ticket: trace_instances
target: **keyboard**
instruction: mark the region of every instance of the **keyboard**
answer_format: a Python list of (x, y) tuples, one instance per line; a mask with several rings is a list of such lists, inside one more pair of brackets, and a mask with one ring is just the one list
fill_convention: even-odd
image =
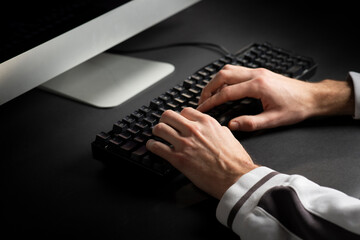
[[(226, 55), (216, 60), (211, 62), (189, 76), (183, 81), (152, 100), (148, 104), (141, 107), (122, 119), (115, 121), (110, 131), (104, 131), (97, 134), (91, 145), (94, 158), (102, 162), (103, 164), (112, 168), (125, 168), (140, 174), (144, 173), (163, 178), (171, 178), (179, 174), (177, 170), (165, 160), (153, 154), (145, 148), (145, 144), (149, 138), (158, 138), (152, 135), (152, 129), (158, 122), (163, 112), (168, 109), (180, 112), (183, 108), (188, 107), (196, 108), (202, 90), (217, 72), (226, 64), (238, 65), (253, 68), (263, 67), (275, 72), (297, 79), (306, 80), (310, 78), (315, 72), (317, 66), (313, 59), (273, 46), (268, 43), (253, 43), (234, 54)], [(233, 118), (240, 115), (252, 115), (260, 113), (262, 109), (261, 101), (249, 98), (225, 103), (210, 110), (206, 113), (215, 118), (220, 124), (225, 125)]]

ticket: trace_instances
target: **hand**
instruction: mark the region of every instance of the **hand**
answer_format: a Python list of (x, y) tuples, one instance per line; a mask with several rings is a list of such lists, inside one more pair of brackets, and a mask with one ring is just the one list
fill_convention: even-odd
[(149, 140), (146, 145), (149, 150), (167, 160), (176, 168), (186, 176), (197, 186), (214, 197), (220, 199), (227, 189), (239, 179), (244, 174), (257, 167), (252, 161), (250, 157), (228, 128), (220, 125), (215, 119), (192, 108), (185, 108), (180, 114), (170, 110), (165, 111), (162, 115), (159, 124), (153, 128), (153, 134), (163, 139), (171, 144), (170, 146), (158, 141), (153, 140)]
[(247, 97), (260, 99), (262, 103), (264, 111), (258, 115), (252, 116), (240, 116), (233, 119), (229, 122), (229, 129), (234, 130), (251, 131), (260, 129), (269, 128), (285, 125), (294, 124), (312, 116), (322, 115), (345, 114), (352, 114), (354, 110), (354, 99), (351, 87), (348, 82), (329, 80), (325, 80), (318, 83), (311, 83), (289, 78), (265, 69), (252, 69), (238, 66), (226, 65), (209, 83), (203, 90), (199, 102), (198, 111), (205, 112), (212, 108), (225, 102), (240, 99)]

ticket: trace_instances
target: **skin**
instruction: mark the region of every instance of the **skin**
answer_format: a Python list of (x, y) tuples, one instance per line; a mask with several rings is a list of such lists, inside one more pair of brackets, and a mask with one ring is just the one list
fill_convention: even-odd
[[(199, 106), (196, 110), (192, 108), (186, 108), (180, 114), (170, 110), (164, 112), (158, 124), (153, 129), (153, 134), (167, 141), (170, 145), (154, 140), (149, 140), (146, 145), (149, 150), (165, 159), (184, 174), (198, 187), (219, 200), (227, 189), (237, 181), (241, 176), (258, 167), (253, 161), (241, 144), (232, 134), (230, 130), (252, 131), (266, 128), (270, 128), (297, 123), (309, 117), (324, 115), (348, 115), (354, 113), (354, 97), (351, 83), (344, 81), (326, 80), (316, 83), (305, 82), (283, 76), (264, 69), (253, 69), (237, 66), (226, 65), (209, 83), (203, 90), (199, 102)], [(246, 97), (256, 98), (262, 101), (264, 112), (254, 116), (240, 116), (231, 120), (228, 127), (222, 126), (213, 118), (203, 113), (212, 108), (225, 102), (244, 98)]]

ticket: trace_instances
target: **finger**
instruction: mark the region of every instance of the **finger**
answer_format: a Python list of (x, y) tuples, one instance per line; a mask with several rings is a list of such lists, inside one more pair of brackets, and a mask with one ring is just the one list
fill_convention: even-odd
[(251, 80), (246, 82), (240, 83), (225, 87), (206, 100), (200, 105), (196, 109), (201, 112), (205, 112), (213, 108), (214, 107), (222, 104), (229, 101), (232, 101), (248, 97), (257, 98), (259, 97), (256, 87)]
[(233, 131), (239, 130), (242, 131), (253, 131), (263, 129), (276, 127), (282, 125), (282, 115), (277, 111), (266, 111), (268, 112), (263, 112), (257, 115), (251, 116), (245, 115), (247, 116), (240, 116), (231, 120), (229, 123), (229, 129)]
[(189, 107), (187, 107), (182, 110), (180, 114), (184, 117), (188, 119), (189, 120), (194, 121), (198, 121), (203, 117), (204, 117), (205, 114), (204, 114), (197, 110), (193, 108)]
[(170, 160), (171, 161), (173, 153), (173, 149), (169, 146), (159, 141), (158, 141), (151, 139), (149, 140), (148, 140), (146, 144), (146, 148), (153, 153), (159, 156), (164, 159), (168, 160), (171, 164)]
[(162, 115), (159, 122), (161, 122), (165, 123), (181, 133), (187, 134), (188, 132), (188, 127), (190, 124), (189, 120), (178, 113), (171, 110), (166, 110)]
[(252, 78), (253, 76), (252, 69), (244, 67), (238, 66), (229, 65), (225, 65), (205, 87), (202, 91), (199, 101), (199, 104), (203, 103), (203, 102), (214, 94), (219, 89), (224, 85), (230, 85), (241, 82), (246, 81)]
[(161, 122), (160, 122), (153, 128), (152, 132), (154, 135), (159, 137), (163, 139), (169, 143), (175, 146), (178, 141), (177, 141), (180, 137), (179, 132), (178, 132), (173, 128), (165, 123)]

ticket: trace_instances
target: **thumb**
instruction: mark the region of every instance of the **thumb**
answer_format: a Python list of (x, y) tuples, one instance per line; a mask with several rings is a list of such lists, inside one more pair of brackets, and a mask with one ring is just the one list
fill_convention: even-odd
[(233, 119), (229, 122), (229, 126), (230, 130), (234, 131), (238, 130), (243, 131), (253, 131), (262, 129), (275, 127), (280, 125), (281, 119), (279, 112), (275, 111), (269, 111), (267, 112), (263, 112), (257, 115), (246, 115), (237, 117)]

